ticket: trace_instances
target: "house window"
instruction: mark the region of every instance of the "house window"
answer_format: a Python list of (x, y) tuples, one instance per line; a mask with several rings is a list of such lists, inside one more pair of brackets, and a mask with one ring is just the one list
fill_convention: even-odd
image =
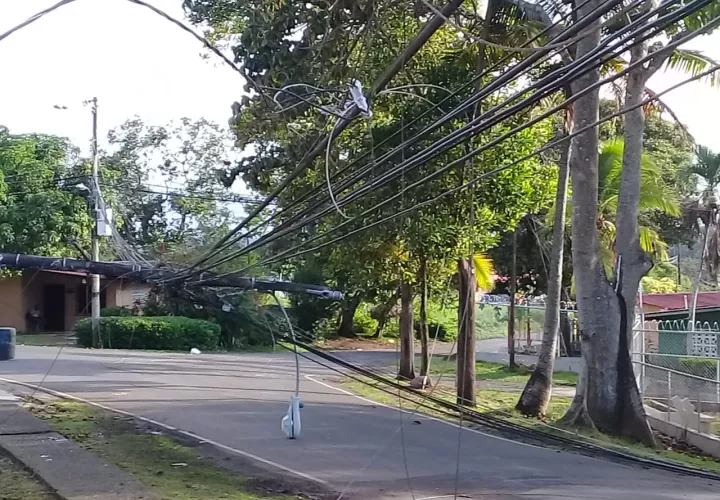
[[(77, 286), (76, 293), (76, 313), (79, 315), (90, 315), (91, 309), (91, 293), (89, 284), (82, 284)], [(106, 307), (106, 303), (107, 295), (105, 290), (101, 288), (100, 297), (100, 305), (101, 309)]]

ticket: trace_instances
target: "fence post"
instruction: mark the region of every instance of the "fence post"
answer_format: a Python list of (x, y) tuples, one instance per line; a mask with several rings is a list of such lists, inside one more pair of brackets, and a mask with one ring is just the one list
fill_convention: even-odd
[(671, 400), (671, 379), (672, 373), (669, 371), (667, 371), (667, 421), (670, 422), (671, 403), (670, 398)]
[(645, 344), (646, 340), (645, 335), (645, 326), (644, 321), (641, 326), (641, 348), (640, 381), (640, 388), (641, 396), (644, 396), (645, 372), (645, 367), (646, 359), (645, 352), (646, 348)]
[(702, 399), (702, 393), (701, 389), (702, 385), (700, 384), (699, 383), (698, 394), (698, 401), (696, 409), (698, 417), (697, 418), (697, 431), (701, 433), (701, 421)]
[(716, 399), (719, 404), (720, 402), (720, 356), (716, 361)]

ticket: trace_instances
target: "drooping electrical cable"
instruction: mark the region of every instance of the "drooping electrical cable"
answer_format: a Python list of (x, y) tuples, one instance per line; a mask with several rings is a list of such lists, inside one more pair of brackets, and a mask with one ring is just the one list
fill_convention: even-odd
[[(242, 222), (219, 242), (207, 253), (195, 262), (187, 271), (192, 271), (201, 264), (211, 259), (225, 248), (239, 241), (233, 238), (238, 231), (257, 215), (262, 207), (262, 203), (261, 206), (248, 215)], [(308, 157), (314, 155), (306, 155), (292, 172), (270, 193), (266, 199), (273, 199), (289, 185), (289, 183), (305, 168)], [(569, 36), (584, 28), (587, 22), (583, 20), (567, 28), (564, 32)], [(621, 0), (614, 0), (601, 8), (596, 10), (593, 14), (601, 15), (618, 3)], [(402, 61), (403, 57), (395, 60), (394, 66), (400, 66), (398, 60)], [(388, 80), (387, 76), (383, 79), (384, 75), (378, 78), (380, 82)], [(540, 55), (535, 54), (529, 58), (530, 63), (534, 63), (533, 57)], [(334, 138), (331, 134), (325, 141), (332, 141)], [(562, 34), (555, 38), (561, 39), (566, 38)], [(373, 88), (379, 87), (376, 83)], [(317, 150), (317, 145), (316, 147), (313, 151)], [(386, 70), (385, 74), (389, 73)], [(209, 268), (206, 265), (205, 269)], [(506, 77), (510, 78), (512, 75)]]
[(298, 397), (300, 390), (300, 370), (296, 339), (295, 335), (295, 331), (292, 323), (284, 306), (275, 293), (271, 293), (272, 296), (281, 310), (284, 318), (286, 321), (291, 337), (293, 344), (293, 349), (295, 357), (296, 376), (295, 379), (295, 396)]
[[(546, 80), (550, 78), (555, 76), (554, 73), (553, 75), (549, 75), (547, 79), (546, 77)], [(370, 188), (369, 186), (366, 186), (365, 189), (366, 190)], [(579, 61), (576, 61), (576, 64), (579, 64)], [(628, 28), (630, 27), (626, 28), (626, 31), (630, 29)], [(227, 261), (227, 259), (223, 260), (226, 261)], [(636, 21), (636, 23), (638, 22), (640, 21)], [(559, 71), (561, 71), (560, 69)]]
[[(480, 175), (458, 187), (444, 192), (433, 198), (419, 203), (403, 211), (405, 214), (423, 207), (432, 205), (441, 199), (461, 191), (483, 179), (497, 174), (565, 142), (587, 130), (626, 113), (655, 101), (657, 97), (661, 96), (686, 84), (700, 79), (720, 70), (720, 66), (716, 66), (687, 79), (665, 90), (645, 99), (636, 105), (624, 108), (595, 122), (577, 130), (569, 135), (551, 142), (520, 158), (486, 173)], [(260, 262), (256, 265), (267, 265), (298, 257), (336, 243), (361, 232), (388, 222), (402, 214), (398, 212), (380, 220), (367, 224), (344, 235), (337, 237), (330, 241), (302, 251), (298, 249), (307, 244), (309, 240), (269, 259)], [(318, 239), (328, 235), (347, 224), (343, 223), (318, 236)], [(463, 157), (455, 162), (465, 161), (469, 158)], [(241, 271), (245, 271), (256, 266), (250, 266)]]
[(494, 144), (493, 143), (493, 145), (494, 145)]
[[(258, 264), (259, 265), (271, 263), (283, 260), (283, 258), (289, 258), (301, 255), (307, 252), (300, 252), (288, 257), (285, 256), (292, 251), (312, 241), (325, 236), (346, 225), (351, 220), (332, 228), (324, 233), (304, 242), (301, 244), (278, 255), (271, 259), (266, 260)], [(516, 161), (492, 171), (488, 174), (494, 174), (509, 168), (549, 149), (563, 142), (566, 139), (562, 139), (550, 143), (534, 152), (527, 155)], [(461, 162), (466, 160), (474, 155), (477, 150), (446, 166), (446, 170), (448, 170)], [(361, 219), (380, 206), (385, 204), (393, 200), (391, 199), (380, 203), (374, 207), (353, 219), (363, 220)], [(458, 189), (454, 189), (446, 192), (433, 199), (431, 202), (436, 201), (445, 196), (458, 192)], [(620, 112), (614, 114), (609, 117), (597, 123), (601, 123), (609, 119), (619, 116), (628, 111), (628, 109), (625, 109)], [(407, 188), (411, 189), (424, 182), (430, 179), (424, 179)], [(643, 105), (653, 101), (653, 100), (659, 96), (654, 96), (643, 101)], [(661, 93), (663, 94), (679, 87), (678, 86), (674, 86)], [(391, 220), (395, 216), (391, 216), (382, 220), (383, 223)], [(684, 83), (697, 79), (699, 77), (693, 77), (682, 83)], [(378, 223), (374, 223), (364, 228), (375, 227)], [(714, 72), (714, 68), (713, 70), (703, 73), (701, 77), (707, 74)], [(340, 239), (344, 239), (344, 237), (333, 239), (333, 243), (338, 241)], [(418, 206), (417, 209), (421, 206), (427, 206), (427, 201)], [(313, 247), (314, 251), (326, 245), (322, 245), (318, 247)], [(355, 234), (360, 230), (356, 230), (350, 234)], [(398, 195), (394, 195), (393, 199), (397, 198)], [(484, 175), (482, 178), (486, 177), (488, 175)], [(577, 135), (576, 132), (573, 136)], [(586, 130), (587, 128), (582, 129)]]
[[(346, 113), (347, 119), (341, 121), (332, 129), (338, 131), (335, 135), (331, 133), (318, 143), (272, 191), (260, 204), (226, 235), (207, 252), (185, 270), (184, 276), (188, 276), (201, 264), (219, 253), (225, 245), (255, 218), (270, 203), (294, 181), (325, 148), (328, 142), (332, 142), (354, 119), (361, 114), (361, 110), (357, 103)], [(368, 91), (371, 97), (385, 88), (392, 79), (403, 67), (403, 62), (412, 59), (415, 55), (444, 23), (442, 18), (436, 15), (425, 23), (423, 27), (408, 46), (390, 64), (375, 80)], [(442, 14), (449, 15), (462, 5), (463, 0), (450, 0), (441, 10)]]
[[(463, 91), (471, 86), (476, 81), (500, 67), (504, 63), (509, 61), (512, 56), (508, 53), (481, 74), (476, 76), (471, 80), (465, 83), (459, 88), (452, 92), (433, 107), (420, 115), (407, 124), (408, 127), (419, 121), (435, 109), (440, 109), (442, 105), (457, 97)], [(237, 236), (236, 242), (252, 235), (256, 231), (268, 226), (271, 222), (282, 216), (300, 204), (310, 199), (320, 192), (320, 186), (313, 188), (281, 210), (277, 211), (273, 216), (265, 219), (264, 221), (250, 229), (243, 234)], [(570, 11), (522, 44), (528, 46), (545, 35), (550, 33), (562, 23), (571, 16), (573, 11)], [(331, 176), (334, 178), (338, 177), (371, 153), (367, 152), (362, 154)], [(388, 143), (400, 133), (400, 131), (396, 131), (384, 139), (381, 143), (376, 146), (379, 148)], [(589, 0), (583, 0), (576, 8), (576, 9), (586, 4)], [(289, 219), (291, 223), (299, 216), (296, 214)], [(370, 164), (374, 165), (376, 159), (372, 158)], [(344, 185), (338, 189), (344, 189), (348, 185)], [(317, 203), (312, 206), (317, 207)]]

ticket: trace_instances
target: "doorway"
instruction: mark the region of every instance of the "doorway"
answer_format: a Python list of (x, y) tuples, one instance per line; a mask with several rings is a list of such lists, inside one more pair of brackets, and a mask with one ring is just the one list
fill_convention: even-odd
[(43, 314), (44, 330), (47, 332), (65, 332), (65, 285), (50, 284), (43, 287)]

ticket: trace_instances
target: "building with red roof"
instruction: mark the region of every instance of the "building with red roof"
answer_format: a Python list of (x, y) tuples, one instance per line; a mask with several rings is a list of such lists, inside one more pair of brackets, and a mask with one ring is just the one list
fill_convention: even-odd
[[(683, 292), (681, 293), (665, 293), (643, 294), (642, 298), (643, 304), (643, 311), (647, 313), (654, 312), (661, 312), (677, 310), (689, 309), (692, 304), (692, 292)], [(697, 308), (710, 307), (720, 307), (720, 292), (699, 292), (697, 299)]]

